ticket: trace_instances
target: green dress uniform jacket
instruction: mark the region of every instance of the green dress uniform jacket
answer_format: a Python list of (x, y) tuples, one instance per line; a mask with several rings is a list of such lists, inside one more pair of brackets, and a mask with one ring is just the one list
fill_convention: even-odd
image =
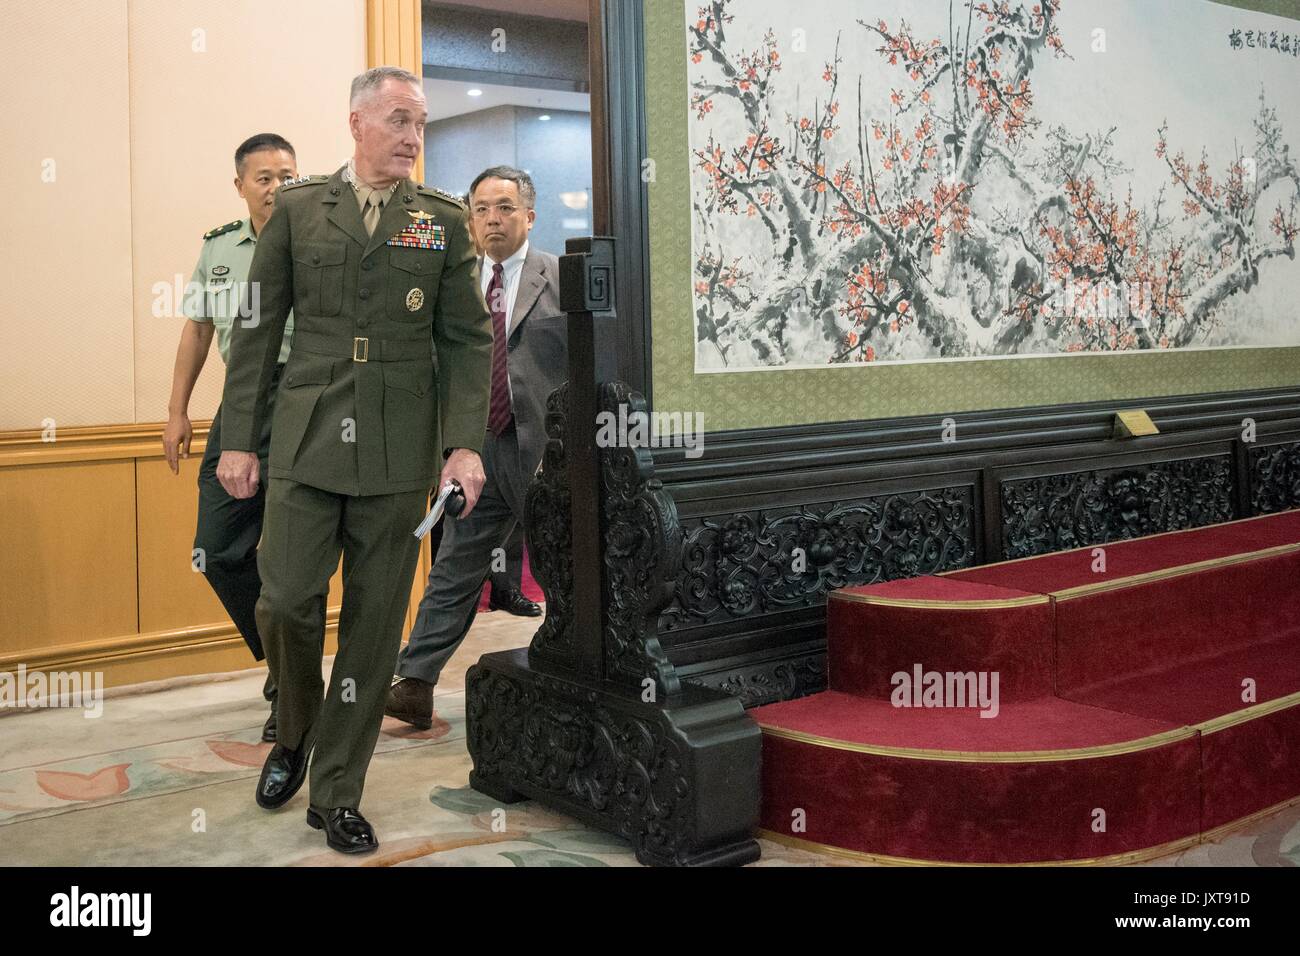
[(255, 451), (287, 316), (294, 312), (293, 346), (277, 396), (269, 461), (270, 474), (341, 495), (372, 496), (429, 489), (441, 470), (444, 452), (455, 447), (482, 451), (488, 413), (493, 335), (463, 204), (447, 194), (404, 179), (387, 202), (373, 236), (368, 235), (344, 167), (330, 177), (316, 176), (280, 187), (272, 216), (259, 236), (249, 274), (252, 318), (235, 322), (223, 401), (222, 450)]

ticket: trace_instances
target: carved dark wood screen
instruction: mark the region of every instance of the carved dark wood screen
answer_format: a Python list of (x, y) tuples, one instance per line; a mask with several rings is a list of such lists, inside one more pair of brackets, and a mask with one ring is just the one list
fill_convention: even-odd
[[(655, 452), (655, 471), (676, 502), (684, 538), (675, 591), (658, 618), (659, 643), (683, 682), (724, 689), (752, 705), (811, 693), (824, 687), (824, 600), (831, 588), (1036, 554), (1300, 506), (1300, 389), (1277, 389), (960, 415), (955, 443), (942, 442), (939, 417), (762, 429), (707, 436), (704, 457), (688, 461), (680, 449)], [(646, 146), (642, 0), (592, 0), (594, 213), (601, 230), (617, 238), (619, 333), (615, 374), (653, 401), (650, 341), (647, 188), (641, 174)], [(1149, 409), (1163, 434), (1152, 438), (1112, 441), (1112, 415), (1120, 407)], [(790, 557), (795, 547), (808, 557), (806, 567), (795, 572)], [(1243, 440), (1246, 418), (1255, 422), (1254, 441)]]
[[(1112, 403), (961, 415), (955, 441), (944, 443), (939, 418), (748, 431), (706, 436), (704, 456), (691, 462), (680, 449), (656, 452), (656, 472), (676, 501), (685, 539), (676, 590), (658, 619), (660, 641), (683, 680), (736, 693), (749, 706), (816, 692), (824, 687), (824, 601), (829, 589), (1021, 557), (1300, 507), (1300, 390), (1278, 390), (1129, 402), (1124, 406), (1148, 408), (1163, 434), (1144, 439), (1111, 439)], [(806, 558), (797, 570), (792, 556), (797, 547)]]

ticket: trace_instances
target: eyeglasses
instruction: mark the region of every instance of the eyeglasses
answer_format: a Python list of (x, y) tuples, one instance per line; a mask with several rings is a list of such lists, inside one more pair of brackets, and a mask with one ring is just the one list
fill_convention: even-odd
[(473, 217), (481, 219), (487, 217), (493, 209), (503, 218), (510, 218), (519, 211), (518, 207), (508, 203), (502, 203), (494, 206), (490, 206), (486, 204), (475, 205), (471, 210)]

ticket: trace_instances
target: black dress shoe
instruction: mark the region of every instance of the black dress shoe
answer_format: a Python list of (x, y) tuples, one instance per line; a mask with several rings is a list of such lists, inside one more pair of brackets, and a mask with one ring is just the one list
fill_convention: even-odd
[(271, 706), (270, 713), (264, 725), (261, 738), (262, 742), (276, 742), (278, 721), (277, 712), (277, 697), (272, 697), (270, 702)]
[(301, 787), (306, 778), (310, 754), (310, 747), (302, 747), (297, 751), (290, 750), (278, 742), (268, 756), (259, 779), (256, 795), (256, 803), (265, 809), (277, 809), (289, 801)]
[(420, 730), (429, 730), (432, 726), (434, 684), (415, 678), (404, 678), (391, 685), (385, 708), (385, 714), (411, 724)]
[(516, 616), (535, 617), (542, 615), (542, 609), (539, 604), (531, 601), (518, 589), (512, 589), (508, 591), (499, 599), (494, 588), (489, 599), (489, 610), (504, 610)]
[(311, 828), (325, 830), (328, 845), (334, 850), (344, 853), (362, 853), (376, 850), (379, 844), (372, 827), (357, 810), (349, 808), (337, 808), (321, 811), (309, 806), (306, 819)]

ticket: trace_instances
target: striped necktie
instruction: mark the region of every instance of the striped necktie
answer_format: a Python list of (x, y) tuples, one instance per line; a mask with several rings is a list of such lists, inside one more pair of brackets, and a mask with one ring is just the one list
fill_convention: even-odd
[(507, 361), (506, 296), (503, 267), (499, 262), (493, 265), (493, 277), (489, 285), (487, 298), (491, 314), (494, 338), (491, 371), (491, 391), (488, 427), (494, 435), (499, 436), (508, 428), (512, 420)]

